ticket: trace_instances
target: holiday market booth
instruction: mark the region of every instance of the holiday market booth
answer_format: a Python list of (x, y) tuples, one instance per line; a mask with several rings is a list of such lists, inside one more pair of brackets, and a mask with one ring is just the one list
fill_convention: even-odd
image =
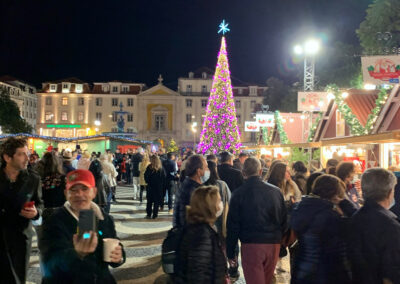
[(64, 149), (69, 149), (74, 150), (78, 144), (82, 151), (86, 150), (90, 152), (105, 152), (105, 150), (109, 149), (113, 152), (118, 148), (122, 153), (126, 153), (128, 149), (135, 149), (139, 147), (149, 149), (149, 151), (156, 151), (158, 145), (151, 141), (146, 141), (122, 136), (112, 135), (98, 135), (83, 137), (66, 138), (43, 136), (31, 134), (20, 133), (18, 134), (6, 134), (0, 136), (0, 143), (9, 137), (26, 137), (28, 142), (28, 147), (31, 152), (36, 151), (40, 156), (49, 149), (58, 148), (60, 152)]

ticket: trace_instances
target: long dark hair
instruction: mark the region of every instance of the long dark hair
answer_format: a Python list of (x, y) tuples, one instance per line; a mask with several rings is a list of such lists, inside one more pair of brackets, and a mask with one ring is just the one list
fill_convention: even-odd
[(283, 192), (286, 186), (285, 180), (285, 176), (287, 168), (287, 165), (281, 162), (277, 162), (279, 163), (275, 163), (271, 168), (268, 180), (268, 183), (270, 183), (280, 188), (282, 192)]
[(209, 179), (205, 182), (205, 185), (215, 185), (217, 184), (217, 180), (221, 179), (220, 178), (218, 174), (217, 167), (216, 163), (212, 161), (207, 161), (208, 167), (210, 171), (210, 175)]
[(42, 178), (53, 175), (60, 174), (60, 175), (64, 174), (63, 171), (61, 161), (55, 152), (48, 152), (44, 154), (42, 158), (38, 163), (35, 169), (41, 177)]

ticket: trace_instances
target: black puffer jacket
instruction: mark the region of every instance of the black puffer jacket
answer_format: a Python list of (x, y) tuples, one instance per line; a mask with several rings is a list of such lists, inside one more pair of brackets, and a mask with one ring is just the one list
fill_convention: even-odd
[(185, 227), (185, 231), (179, 251), (179, 265), (178, 274), (175, 279), (174, 283), (183, 284), (183, 283), (188, 284), (192, 283), (201, 284), (223, 284), (226, 280), (226, 259), (222, 250), (221, 244), (216, 231), (208, 224), (203, 223), (201, 224), (190, 224)]
[(333, 203), (316, 197), (306, 196), (291, 213), (291, 227), (295, 232), (298, 238), (298, 249), (295, 256), (291, 283), (351, 283), (349, 264), (347, 258), (347, 247), (345, 242), (346, 224), (346, 218), (342, 218), (337, 212), (333, 210)]

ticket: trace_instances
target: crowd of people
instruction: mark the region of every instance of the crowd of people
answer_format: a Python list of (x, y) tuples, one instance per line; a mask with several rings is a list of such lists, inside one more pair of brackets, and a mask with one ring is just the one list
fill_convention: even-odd
[[(3, 272), (1, 278), (4, 283), (25, 283), (34, 226), (38, 239), (41, 271), (44, 283), (116, 283), (108, 267), (117, 267), (125, 263), (125, 253), (121, 243), (114, 247), (106, 262), (103, 253), (108, 239), (118, 239), (110, 209), (116, 198), (117, 184), (131, 187), (132, 198), (141, 204), (146, 201), (146, 219), (157, 219), (160, 210), (166, 210), (173, 218), (173, 228), (183, 228), (183, 235), (176, 252), (176, 273), (169, 276), (172, 283), (233, 283), (239, 278), (239, 254), (246, 284), (273, 283), (276, 274), (284, 272), (283, 259), (287, 258), (290, 265), (291, 283), (400, 283), (400, 226), (398, 217), (400, 213), (400, 193), (395, 188), (400, 175), (397, 169), (370, 168), (363, 172), (355, 163), (329, 159), (323, 169), (312, 169), (300, 161), (272, 160), (243, 152), (236, 157), (232, 153), (224, 152), (203, 156), (188, 151), (183, 154), (158, 152), (151, 153), (142, 148), (121, 152), (90, 153), (77, 148), (72, 151), (52, 149), (41, 156), (29, 152), (26, 141), (18, 138), (9, 138), (0, 145), (1, 168), (0, 175), (0, 262)], [(87, 210), (94, 211), (96, 228), (88, 232), (79, 232), (80, 213)]]

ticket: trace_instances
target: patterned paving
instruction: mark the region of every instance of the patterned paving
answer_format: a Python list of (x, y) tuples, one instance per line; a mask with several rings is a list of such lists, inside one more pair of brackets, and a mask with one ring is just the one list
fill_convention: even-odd
[[(168, 215), (168, 211), (161, 211), (158, 218), (154, 220), (144, 219), (145, 215), (145, 201), (141, 206), (137, 200), (132, 200), (132, 193), (131, 188), (125, 187), (117, 187), (117, 203), (112, 205), (110, 214), (114, 217), (117, 233), (123, 244), (127, 255), (127, 262), (122, 266), (111, 271), (119, 283), (145, 284), (154, 283), (168, 283), (168, 277), (163, 273), (160, 262), (161, 244), (172, 224), (172, 216)], [(33, 241), (33, 245), (28, 276), (28, 283), (41, 283), (41, 277), (36, 236)], [(284, 273), (277, 276), (277, 284), (289, 283), (289, 273)], [(236, 283), (241, 284), (245, 283), (243, 273), (240, 269), (241, 277)], [(288, 262), (284, 260), (283, 267), (288, 271)]]

